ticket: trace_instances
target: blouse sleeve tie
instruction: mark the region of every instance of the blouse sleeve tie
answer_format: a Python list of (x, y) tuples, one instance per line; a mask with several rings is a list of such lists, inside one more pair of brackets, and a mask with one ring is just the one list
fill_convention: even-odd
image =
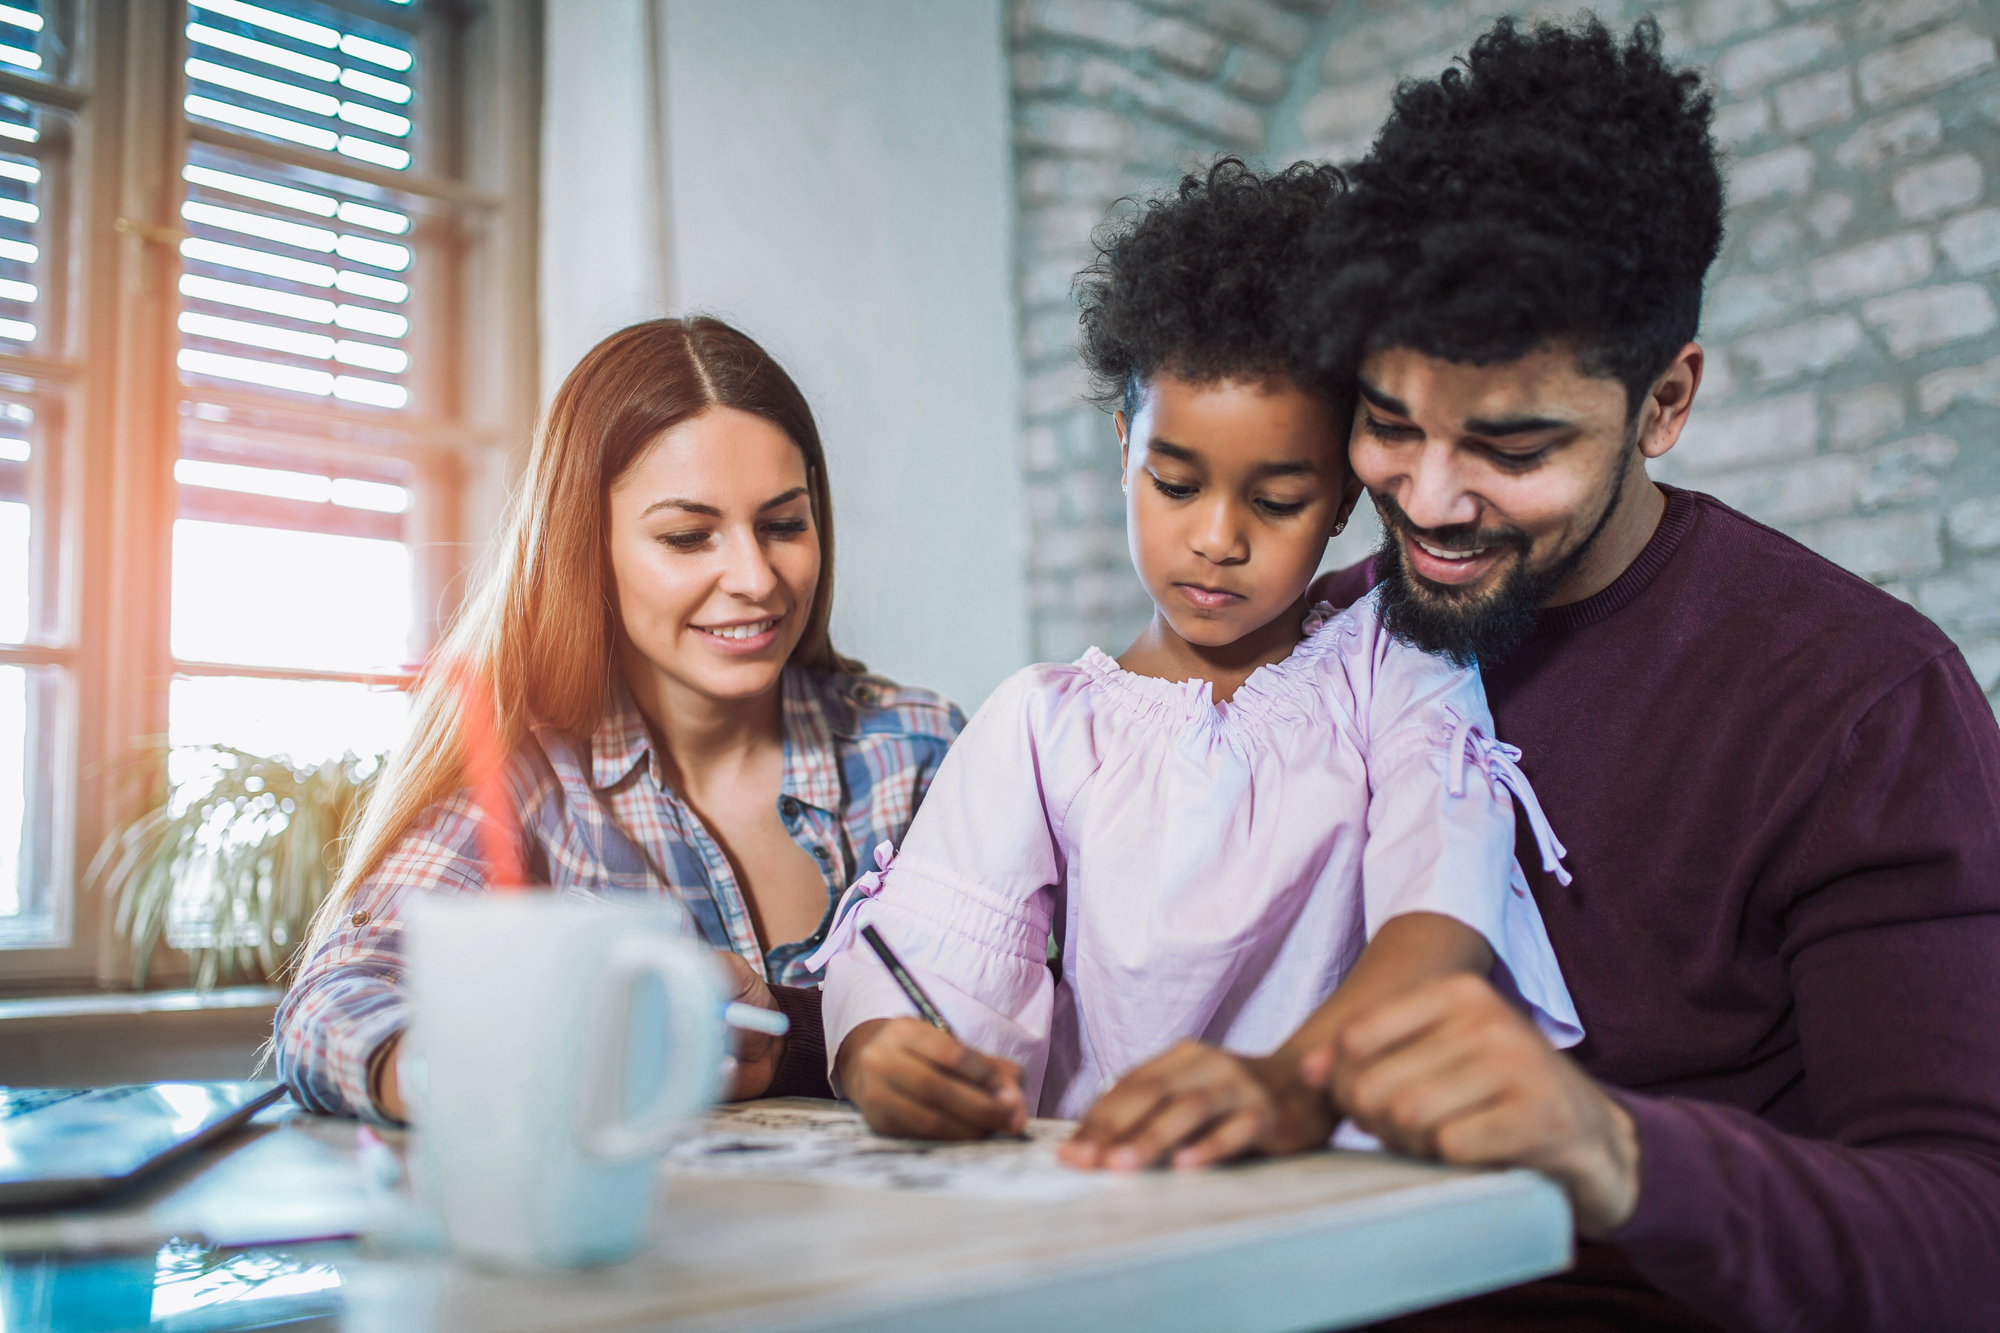
[(896, 848), (886, 839), (876, 844), (873, 855), (877, 868), (860, 876), (847, 890), (836, 907), (835, 920), (822, 944), (804, 963), (805, 967), (816, 972), (824, 969), (830, 960), (847, 949), (854, 939), (858, 914), (856, 910), (863, 900), (876, 897), (882, 890), (887, 872), (895, 862)]
[(1477, 764), (1496, 787), (1505, 787), (1521, 805), (1526, 814), (1541, 857), (1542, 869), (1566, 887), (1573, 879), (1560, 860), (1568, 853), (1557, 837), (1519, 763), (1522, 750), (1486, 735), (1475, 720), (1447, 707), (1454, 724), (1448, 750), (1451, 759), (1446, 789), (1451, 796), (1464, 796), (1467, 763)]

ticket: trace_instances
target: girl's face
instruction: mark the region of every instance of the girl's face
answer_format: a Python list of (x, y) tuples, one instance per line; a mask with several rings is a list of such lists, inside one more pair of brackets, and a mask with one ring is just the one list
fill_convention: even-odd
[(663, 687), (712, 700), (745, 700), (771, 689), (808, 624), (820, 568), (820, 545), (802, 452), (786, 433), (761, 417), (730, 408), (713, 408), (662, 433), (612, 485), (608, 495), (610, 559), (626, 644), (623, 654), (628, 672), (650, 669)]
[(1127, 499), (1128, 540), (1136, 569), (1160, 614), (1181, 638), (1200, 647), (1224, 647), (1248, 636), (1293, 609), (1315, 574), (1328, 540), (1359, 499), (1359, 486), (1346, 469), (1344, 423), (1335, 423), (1325, 403), (1285, 380), (1195, 383), (1160, 374), (1148, 383), (1131, 422), (1117, 414)]

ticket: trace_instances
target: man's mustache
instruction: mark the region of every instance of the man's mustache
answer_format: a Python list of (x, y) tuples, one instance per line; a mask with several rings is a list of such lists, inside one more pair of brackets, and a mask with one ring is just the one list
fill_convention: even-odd
[(1509, 546), (1526, 556), (1531, 546), (1531, 540), (1525, 532), (1510, 528), (1479, 529), (1469, 524), (1451, 525), (1427, 529), (1415, 525), (1392, 497), (1385, 494), (1369, 492), (1386, 528), (1421, 540), (1430, 546), (1449, 551), (1470, 551), (1495, 546)]

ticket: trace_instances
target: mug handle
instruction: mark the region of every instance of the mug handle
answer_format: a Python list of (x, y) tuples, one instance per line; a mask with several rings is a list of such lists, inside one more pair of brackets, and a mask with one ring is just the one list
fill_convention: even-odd
[[(714, 1101), (723, 1053), (722, 1000), (710, 959), (677, 938), (641, 933), (623, 939), (612, 950), (598, 989), (605, 1002), (594, 1006), (596, 1039), (586, 1051), (577, 1130), (579, 1145), (587, 1155), (625, 1161), (663, 1151), (685, 1119)], [(653, 1103), (628, 1120), (620, 1114), (633, 1015), (640, 981), (657, 976), (665, 992), (670, 1060)]]

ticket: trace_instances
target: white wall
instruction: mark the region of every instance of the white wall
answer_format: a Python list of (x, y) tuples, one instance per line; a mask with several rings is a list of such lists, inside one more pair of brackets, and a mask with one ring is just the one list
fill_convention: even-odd
[(668, 265), (669, 220), (666, 216), (657, 54), (658, 0), (549, 0), (545, 8), (542, 213), (539, 235), (540, 402), (544, 410), (565, 375), (587, 349), (620, 327), (667, 313), (670, 299)]
[[(942, 690), (970, 710), (1028, 655), (1017, 432), (1019, 379), (1011, 289), (1012, 186), (1001, 0), (558, 0), (551, 4), (544, 222), (544, 378), (552, 384), (593, 340), (652, 309), (716, 313), (757, 338), (793, 373), (813, 406), (829, 453), (839, 538), (835, 640), (884, 675)], [(610, 216), (644, 217), (655, 207), (669, 219), (658, 250), (641, 254)], [(642, 169), (663, 156), (667, 171), (650, 193)]]

